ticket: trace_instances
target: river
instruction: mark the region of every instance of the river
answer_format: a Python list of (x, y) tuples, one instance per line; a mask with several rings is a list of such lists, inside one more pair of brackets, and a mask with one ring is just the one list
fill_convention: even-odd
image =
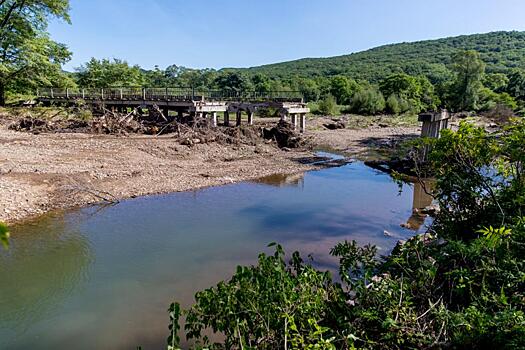
[[(378, 245), (380, 254), (388, 254), (398, 241), (425, 230), (425, 219), (413, 214), (413, 205), (428, 201), (418, 188), (407, 184), (400, 189), (388, 176), (371, 169), (358, 161), (338, 168), (330, 168), (298, 175), (277, 175), (255, 181), (181, 193), (132, 199), (109, 207), (95, 206), (69, 212), (50, 214), (30, 223), (13, 227), (11, 245), (8, 251), (0, 250), (0, 349), (133, 349), (140, 345), (145, 349), (164, 349), (168, 321), (167, 308), (174, 299), (186, 306), (192, 302), (194, 293), (230, 276), (238, 264), (254, 264), (260, 251), (268, 251), (268, 242), (279, 242), (289, 253), (297, 249), (305, 257), (311, 253), (318, 268), (336, 270), (336, 262), (327, 252), (338, 242), (346, 239)], [(411, 230), (399, 226), (409, 221)]]

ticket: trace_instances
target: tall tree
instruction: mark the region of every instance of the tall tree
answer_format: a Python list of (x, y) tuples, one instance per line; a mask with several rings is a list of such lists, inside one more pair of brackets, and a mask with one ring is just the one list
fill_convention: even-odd
[(77, 74), (78, 84), (83, 87), (93, 88), (116, 87), (139, 87), (144, 85), (145, 81), (145, 76), (138, 65), (130, 66), (125, 60), (115, 59), (111, 60), (107, 59), (98, 60), (93, 57), (89, 62), (77, 69)]
[(482, 81), (485, 70), (485, 64), (481, 59), (479, 53), (475, 51), (462, 51), (453, 55), (453, 62), (452, 69), (456, 74), (456, 78), (451, 87), (451, 94), (450, 98), (451, 106), (457, 111), (477, 110), (480, 97), (481, 89), (483, 88)]
[(41, 85), (49, 85), (66, 86), (74, 83), (61, 71), (61, 66), (70, 59), (71, 54), (65, 45), (52, 41), (47, 32), (48, 21), (52, 18), (57, 18), (70, 22), (69, 13), (69, 0), (0, 0), (0, 105), (4, 105), (6, 91), (23, 92)]
[(225, 72), (220, 75), (215, 79), (215, 83), (218, 88), (222, 90), (235, 92), (239, 92), (249, 90), (251, 90), (253, 87), (250, 80), (243, 74), (239, 72), (233, 72)]

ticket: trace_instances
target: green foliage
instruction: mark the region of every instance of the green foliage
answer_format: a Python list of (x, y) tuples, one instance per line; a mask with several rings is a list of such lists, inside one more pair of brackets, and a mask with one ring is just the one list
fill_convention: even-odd
[(381, 112), (385, 109), (385, 100), (382, 93), (376, 88), (372, 86), (368, 86), (360, 89), (353, 95), (351, 103), (349, 109), (350, 112), (358, 114), (368, 115), (372, 115), (377, 114)]
[(50, 18), (56, 18), (69, 21), (69, 0), (63, 0), (7, 0), (0, 2), (0, 105), (5, 104), (5, 92), (27, 93), (39, 86), (70, 86), (74, 85), (73, 81), (61, 71), (61, 65), (69, 60), (71, 55), (66, 46), (52, 41), (46, 31)]
[(462, 122), (457, 132), (444, 130), (440, 139), (432, 141), (433, 151), (429, 157), (432, 167), (436, 173), (437, 181), (437, 195), (443, 215), (436, 221), (435, 226), (451, 233), (460, 234), (464, 237), (477, 237), (477, 228), (490, 225), (501, 226), (510, 218), (520, 216), (522, 207), (525, 203), (525, 180), (523, 176), (523, 146), (525, 142), (525, 124), (523, 120), (516, 120), (497, 135), (488, 135), (484, 128), (474, 126), (467, 122)]
[(257, 74), (252, 77), (252, 83), (255, 90), (255, 91), (262, 92), (267, 92), (271, 91), (272, 85), (271, 87), (270, 79), (266, 76), (262, 74)]
[(168, 350), (174, 350), (179, 349), (180, 345), (180, 337), (177, 335), (180, 329), (180, 325), (179, 321), (181, 314), (181, 309), (179, 303), (172, 303), (168, 309), (170, 321), (169, 328), (170, 334), (167, 340), (168, 346)]
[(403, 113), (404, 113), (410, 110), (410, 106), (408, 102), (395, 94), (391, 94), (386, 101), (386, 112), (396, 115)]
[(501, 92), (505, 91), (509, 82), (509, 79), (505, 74), (501, 73), (489, 73), (484, 75), (483, 80), (483, 85), (487, 88), (495, 92)]
[[(416, 113), (418, 113), (424, 110), (434, 110), (437, 105), (437, 98), (434, 93), (434, 88), (427, 78), (423, 77), (413, 77), (403, 73), (398, 73), (389, 76), (380, 82), (380, 90), (384, 96), (389, 96), (390, 102), (391, 111), (394, 114), (398, 114), (410, 110)], [(393, 111), (397, 108), (397, 112)]]
[(89, 62), (77, 69), (77, 77), (78, 85), (82, 87), (89, 88), (120, 87), (140, 87), (144, 85), (145, 79), (139, 65), (131, 66), (125, 61), (118, 59), (111, 60), (107, 59), (98, 60), (93, 57)]
[(479, 53), (475, 51), (462, 51), (453, 55), (453, 63), (452, 68), (456, 75), (455, 79), (451, 85), (449, 99), (450, 107), (457, 111), (473, 111), (478, 109), (481, 92), (483, 87), (482, 83), (482, 79), (485, 72), (485, 64), (481, 59)]
[(8, 226), (3, 223), (0, 222), (0, 244), (6, 249), (7, 249), (9, 245), (9, 240), (8, 242), (9, 236), (10, 236)]
[(480, 91), (480, 104), (479, 109), (485, 111), (494, 109), (499, 106), (503, 106), (513, 110), (517, 109), (518, 105), (516, 101), (512, 96), (505, 92), (497, 93), (487, 88), (482, 88)]
[(413, 76), (424, 75), (435, 85), (452, 78), (447, 67), (452, 63), (451, 56), (459, 50), (474, 50), (480, 53), (481, 58), (487, 65), (487, 72), (492, 73), (501, 73), (508, 74), (517, 67), (525, 67), (525, 32), (513, 32), (495, 32), (484, 34), (466, 35), (462, 36), (408, 43), (391, 44), (352, 54), (328, 58), (310, 58), (249, 68), (240, 70), (249, 74), (263, 73), (271, 78), (282, 79), (294, 77), (315, 78), (313, 77), (343, 75), (358, 80), (366, 80), (372, 83), (378, 83), (387, 76), (396, 73), (403, 72)]
[(323, 115), (329, 115), (327, 116), (333, 115), (336, 113), (336, 109), (337, 105), (335, 97), (329, 94), (324, 97), (318, 104), (318, 113), (322, 114)]
[(301, 79), (299, 82), (299, 90), (303, 96), (305, 100), (305, 102), (317, 101), (319, 99), (320, 95), (320, 89), (316, 81), (315, 81), (311, 79)]
[(344, 76), (336, 76), (330, 79), (330, 91), (331, 95), (335, 97), (337, 104), (343, 105), (350, 103), (351, 98), (354, 94), (359, 88), (359, 86), (357, 82), (348, 78)]
[(325, 330), (318, 325), (323, 317), (323, 305), (331, 290), (331, 281), (328, 273), (319, 272), (302, 262), (298, 254), (294, 254), (290, 266), (285, 263), (283, 249), (277, 245), (275, 253), (269, 256), (260, 254), (258, 266), (238, 267), (235, 275), (227, 282), (221, 282), (215, 287), (196, 294), (196, 304), (187, 311), (185, 328), (188, 339), (202, 340), (206, 346), (208, 341), (203, 336), (203, 329), (210, 328), (215, 332), (221, 332), (225, 337), (224, 344), (226, 348), (265, 348), (269, 349), (284, 348), (284, 344), (295, 344), (293, 348), (301, 348), (320, 343), (326, 343)]
[(521, 69), (518, 69), (513, 71), (509, 77), (509, 81), (507, 87), (507, 92), (519, 100), (525, 100), (525, 71)]
[(221, 74), (215, 79), (214, 84), (220, 89), (226, 91), (236, 92), (248, 90), (252, 90), (252, 85), (250, 80), (243, 73), (233, 72), (229, 72), (225, 72)]

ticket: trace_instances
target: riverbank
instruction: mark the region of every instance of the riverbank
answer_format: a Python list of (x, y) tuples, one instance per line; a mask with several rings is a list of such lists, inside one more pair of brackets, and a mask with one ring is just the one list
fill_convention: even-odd
[[(306, 159), (313, 156), (313, 152), (306, 150), (281, 150), (273, 145), (262, 142), (255, 144), (226, 145), (214, 142), (205, 144), (182, 145), (169, 135), (159, 137), (138, 135), (128, 136), (98, 135), (78, 133), (43, 133), (37, 134), (7, 130), (8, 122), (0, 124), (0, 220), (11, 224), (35, 217), (52, 210), (73, 208), (103, 201), (113, 201), (140, 196), (183, 191), (249, 180), (279, 173), (297, 173), (317, 169), (316, 165), (307, 164)], [(362, 128), (338, 130), (321, 130), (319, 126), (323, 119), (317, 119), (309, 124), (308, 135), (314, 147), (329, 147), (349, 155), (361, 155), (375, 145), (367, 143), (371, 138), (386, 140), (392, 140), (416, 133), (415, 128), (380, 127), (375, 125)]]

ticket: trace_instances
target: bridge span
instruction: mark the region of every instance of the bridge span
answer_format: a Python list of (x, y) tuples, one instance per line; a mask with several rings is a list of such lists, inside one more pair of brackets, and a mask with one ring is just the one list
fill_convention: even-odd
[(303, 99), (301, 93), (296, 91), (275, 91), (269, 92), (210, 90), (177, 87), (175, 88), (115, 88), (93, 89), (63, 89), (49, 88), (39, 89), (37, 93), (37, 100), (44, 105), (66, 105), (70, 106), (82, 104), (87, 105), (94, 109), (108, 109), (120, 112), (124, 112), (131, 108), (159, 108), (165, 116), (170, 116), (170, 112), (176, 113), (177, 117), (184, 117), (185, 115), (209, 118), (212, 126), (218, 126), (218, 112), (223, 114), (223, 126), (230, 126), (230, 114), (234, 114), (236, 118), (236, 126), (241, 124), (243, 112), (247, 114), (248, 124), (253, 124), (255, 112), (262, 109), (274, 109), (284, 121), (289, 118), (292, 124), (302, 132), (306, 130), (306, 115), (310, 111)]

